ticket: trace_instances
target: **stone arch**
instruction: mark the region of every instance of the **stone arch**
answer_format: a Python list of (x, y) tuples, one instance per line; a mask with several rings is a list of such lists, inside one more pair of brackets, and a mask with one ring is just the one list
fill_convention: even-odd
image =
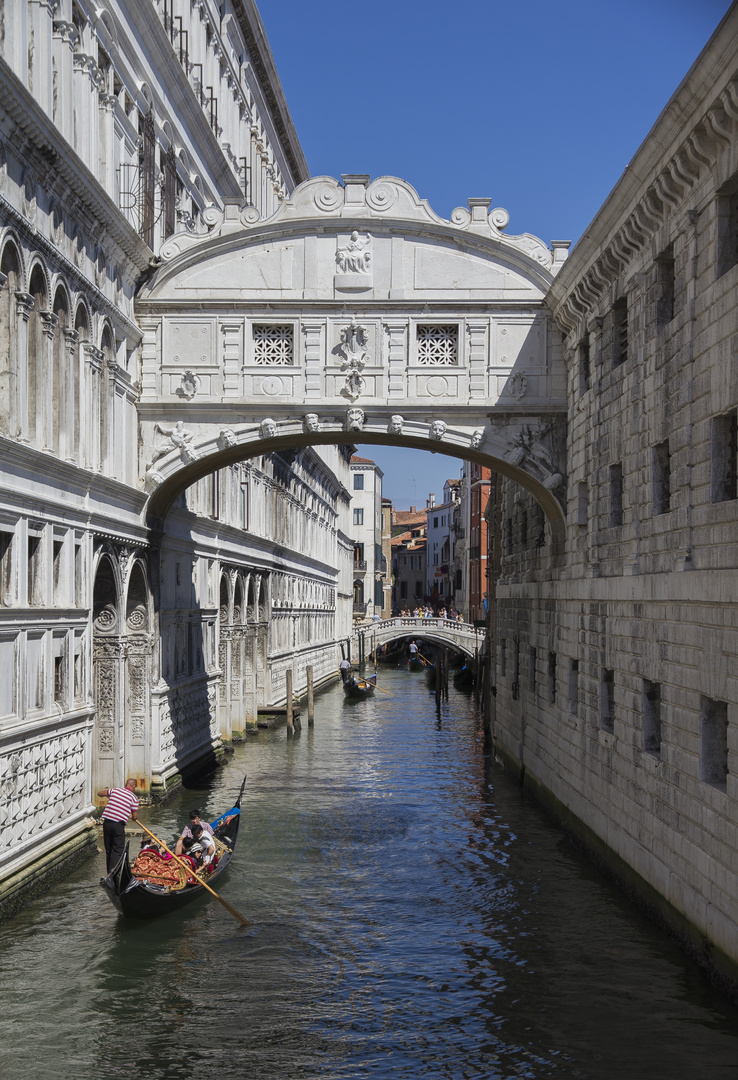
[[(402, 434), (388, 433), (389, 419), (386, 410), (367, 413), (359, 430), (349, 429), (345, 418), (334, 409), (329, 419), (322, 419), (320, 432), (306, 432), (302, 420), (266, 421), (259, 425), (247, 425), (218, 433), (206, 434), (198, 441), (193, 431), (184, 455), (175, 448), (157, 461), (155, 473), (146, 474), (150, 497), (146, 509), (152, 520), (163, 519), (179, 494), (197, 480), (230, 464), (270, 452), (315, 445), (350, 445), (356, 442), (412, 448), (478, 463), (514, 481), (533, 495), (542, 508), (550, 526), (553, 539), (559, 545), (565, 537), (565, 477), (554, 468), (549, 468), (534, 446), (526, 444), (525, 429), (531, 427), (523, 422), (511, 422), (499, 431), (488, 427), (480, 444), (476, 437), (476, 429), (446, 425), (442, 440), (431, 438), (432, 419), (405, 425)], [(264, 428), (267, 423), (272, 425), (265, 436)]]

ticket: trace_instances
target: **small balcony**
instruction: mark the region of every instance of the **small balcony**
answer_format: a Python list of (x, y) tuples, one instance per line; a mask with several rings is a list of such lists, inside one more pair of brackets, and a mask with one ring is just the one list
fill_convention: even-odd
[(367, 560), (354, 560), (353, 567), (354, 573), (366, 573), (367, 567)]

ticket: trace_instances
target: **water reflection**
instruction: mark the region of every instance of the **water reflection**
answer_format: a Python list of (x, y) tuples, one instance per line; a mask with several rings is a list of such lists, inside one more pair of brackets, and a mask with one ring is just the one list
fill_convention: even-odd
[(474, 703), (453, 690), (439, 717), (423, 680), (400, 672), (382, 673), (380, 685), (392, 692), (347, 706), (340, 688), (317, 699), (316, 725), (289, 742), (284, 731), (263, 733), (243, 746), (210, 784), (144, 816), (162, 836), (173, 836), (193, 805), (215, 815), (234, 799), (244, 770), (249, 775), (239, 847), (221, 891), (254, 924), (244, 931), (219, 904), (204, 899), (165, 919), (137, 924), (119, 918), (98, 885), (102, 856), (0, 928), (0, 963), (7, 974), (0, 1076), (44, 1080), (64, 1072), (83, 1080), (122, 1074), (155, 1078), (284, 1080), (303, 1077), (554, 1078), (700, 1080), (706, 1076), (738, 1077), (735, 1012), (690, 963), (579, 855), (511, 782), (486, 760)]

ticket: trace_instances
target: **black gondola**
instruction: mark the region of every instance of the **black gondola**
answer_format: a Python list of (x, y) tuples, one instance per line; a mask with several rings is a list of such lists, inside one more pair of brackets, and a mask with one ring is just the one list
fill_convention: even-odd
[(350, 678), (343, 686), (344, 692), (347, 698), (359, 699), (371, 696), (375, 690), (377, 676), (376, 673), (367, 679), (356, 677)]
[(407, 665), (409, 671), (423, 671), (426, 666), (425, 662), (418, 656), (414, 655), (408, 661)]
[[(129, 858), (129, 844), (118, 864), (101, 882), (112, 903), (124, 916), (136, 918), (150, 918), (176, 911), (199, 896), (210, 895), (200, 882), (189, 882), (172, 887), (136, 876)], [(238, 798), (232, 808), (211, 823), (218, 848), (218, 862), (213, 871), (202, 879), (212, 887), (227, 869), (234, 852), (238, 837), (241, 813), (241, 800), (246, 781), (245, 777)]]

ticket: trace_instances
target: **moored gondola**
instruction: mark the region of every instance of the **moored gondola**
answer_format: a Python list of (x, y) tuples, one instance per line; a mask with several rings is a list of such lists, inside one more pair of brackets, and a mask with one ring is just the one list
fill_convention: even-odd
[(202, 882), (212, 887), (227, 869), (236, 847), (241, 817), (241, 800), (246, 781), (244, 777), (239, 795), (232, 808), (211, 823), (216, 844), (217, 864), (211, 872), (199, 871), (197, 875), (188, 873), (174, 860), (160, 860), (161, 866), (157, 868), (155, 855), (148, 859), (145, 866), (130, 862), (128, 843), (119, 864), (100, 882), (119, 913), (132, 918), (150, 918), (175, 911), (208, 892)]
[(347, 698), (354, 699), (360, 699), (373, 695), (376, 684), (377, 677), (376, 673), (368, 679), (357, 677), (350, 678), (344, 685), (344, 692)]

